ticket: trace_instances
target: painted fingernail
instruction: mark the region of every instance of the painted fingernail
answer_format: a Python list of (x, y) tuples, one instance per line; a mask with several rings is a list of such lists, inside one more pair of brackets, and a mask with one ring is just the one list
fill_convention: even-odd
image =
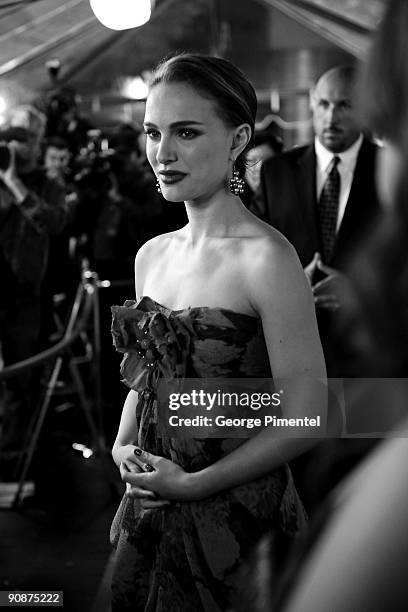
[(146, 463), (145, 465), (144, 463), (143, 470), (147, 472), (151, 472), (155, 470), (154, 469), (151, 465)]
[(143, 452), (142, 449), (141, 449), (137, 447), (134, 449), (134, 453), (136, 456), (140, 456), (142, 453)]

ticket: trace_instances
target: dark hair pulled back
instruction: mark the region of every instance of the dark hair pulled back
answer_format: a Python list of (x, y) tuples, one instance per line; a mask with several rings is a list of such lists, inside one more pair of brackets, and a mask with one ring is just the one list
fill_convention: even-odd
[[(249, 124), (253, 135), (257, 108), (256, 94), (253, 87), (241, 70), (227, 60), (221, 58), (199, 54), (182, 53), (163, 60), (154, 71), (150, 84), (151, 88), (160, 83), (183, 83), (188, 85), (203, 96), (214, 101), (218, 116), (230, 127), (236, 127), (245, 123)], [(235, 168), (242, 176), (245, 171), (245, 155), (250, 143), (246, 147), (235, 161)]]

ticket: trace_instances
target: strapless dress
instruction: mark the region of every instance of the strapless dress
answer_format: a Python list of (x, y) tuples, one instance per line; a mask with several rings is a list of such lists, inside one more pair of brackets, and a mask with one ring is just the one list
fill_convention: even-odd
[[(268, 536), (271, 543), (282, 535), (286, 538), (295, 536), (304, 524), (306, 517), (287, 464), (248, 484), (232, 488), (200, 501), (176, 502), (162, 508), (143, 510), (137, 500), (124, 495), (112, 525), (111, 540), (117, 548), (112, 585), (112, 611), (177, 612), (216, 612), (233, 609), (247, 586), (245, 582), (246, 562), (264, 536)], [(158, 422), (156, 389), (161, 379), (190, 378), (272, 378), (261, 321), (257, 317), (218, 307), (195, 307), (172, 311), (148, 297), (142, 297), (139, 302), (128, 301), (122, 306), (112, 306), (112, 333), (116, 349), (124, 354), (121, 367), (124, 384), (140, 393), (136, 411), (139, 427), (137, 443), (147, 451), (175, 461), (187, 471), (197, 471), (215, 462), (246, 441), (238, 438), (191, 438), (166, 435)], [(281, 552), (277, 546), (269, 562), (278, 563)]]

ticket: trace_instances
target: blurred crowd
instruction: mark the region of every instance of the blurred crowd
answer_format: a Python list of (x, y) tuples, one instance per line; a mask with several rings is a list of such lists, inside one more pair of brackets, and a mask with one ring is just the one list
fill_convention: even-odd
[(91, 266), (100, 276), (112, 280), (132, 277), (135, 252), (144, 242), (155, 235), (178, 227), (184, 220), (181, 205), (179, 215), (170, 216), (155, 187), (155, 179), (145, 157), (144, 146), (144, 135), (140, 126), (123, 123), (110, 128), (99, 129), (79, 113), (75, 93), (68, 88), (62, 88), (50, 92), (44, 101), (43, 106), (47, 119), (43, 142), (42, 164), (47, 176), (60, 182), (66, 191), (66, 202), (70, 210), (65, 233), (70, 239), (70, 251), (89, 258)]
[[(0, 300), (0, 340), (2, 365), (8, 366), (32, 357), (55, 342), (70, 311), (84, 266), (88, 267), (111, 287), (122, 284), (129, 287), (128, 295), (132, 295), (134, 257), (140, 246), (154, 236), (182, 226), (186, 221), (183, 204), (177, 205), (170, 211), (155, 186), (155, 179), (146, 159), (144, 149), (144, 135), (140, 126), (123, 123), (101, 130), (79, 112), (76, 93), (68, 88), (60, 87), (52, 90), (36, 105), (22, 105), (9, 109), (5, 122), (0, 128), (0, 273), (2, 281)], [(0, 478), (13, 481), (16, 477), (16, 468), (39, 389), (34, 387), (31, 369), (27, 370), (3, 382), (1, 397)], [(102, 325), (107, 326), (103, 339), (109, 338), (109, 305), (105, 304), (102, 315)], [(55, 323), (57, 306), (59, 326)], [(116, 299), (112, 290), (110, 303)]]

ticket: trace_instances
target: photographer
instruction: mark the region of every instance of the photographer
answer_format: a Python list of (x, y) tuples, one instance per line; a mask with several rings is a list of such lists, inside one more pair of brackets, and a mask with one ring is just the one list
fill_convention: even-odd
[[(31, 357), (36, 352), (40, 323), (40, 306), (41, 288), (48, 257), (49, 235), (60, 233), (66, 223), (67, 213), (64, 188), (57, 182), (48, 178), (43, 170), (38, 167), (41, 141), (45, 126), (45, 117), (32, 106), (21, 106), (12, 110), (0, 136), (0, 272), (2, 289), (0, 296), (0, 336), (4, 366)], [(10, 472), (10, 466), (4, 459), (17, 459), (30, 415), (28, 396), (30, 377), (25, 373), (6, 381), (3, 396), (3, 428), (0, 444), (2, 459), (0, 466), (0, 477), (10, 480), (16, 475)]]
[(55, 341), (57, 330), (55, 324), (54, 312), (56, 295), (62, 307), (58, 310), (60, 317), (65, 315), (74, 298), (79, 279), (79, 263), (77, 259), (77, 241), (74, 229), (74, 220), (79, 201), (70, 166), (71, 155), (66, 141), (55, 136), (45, 141), (43, 145), (43, 169), (47, 177), (59, 183), (65, 192), (65, 199), (67, 210), (67, 221), (62, 232), (50, 237), (48, 262), (42, 285), (42, 320), (40, 342), (40, 349), (48, 346)]
[(69, 178), (70, 171), (69, 167), (71, 154), (69, 150), (68, 143), (63, 139), (59, 137), (55, 137), (46, 140), (44, 144), (44, 160), (43, 164), (48, 178), (55, 179), (65, 186), (69, 183)]
[(74, 156), (80, 153), (81, 149), (87, 145), (87, 133), (93, 127), (88, 119), (82, 116), (78, 108), (76, 91), (68, 87), (59, 87), (49, 91), (44, 102), (44, 109), (47, 119), (45, 133), (47, 139), (58, 137), (63, 139), (67, 142), (69, 150)]
[(128, 278), (133, 274), (134, 250), (141, 230), (139, 194), (140, 190), (140, 170), (133, 163), (129, 163), (128, 157), (120, 148), (108, 148), (108, 141), (99, 130), (90, 130), (88, 134), (88, 144), (75, 159), (73, 165), (73, 182), (78, 194), (79, 204), (76, 212), (74, 225), (83, 253), (89, 260), (101, 277), (118, 280)]

